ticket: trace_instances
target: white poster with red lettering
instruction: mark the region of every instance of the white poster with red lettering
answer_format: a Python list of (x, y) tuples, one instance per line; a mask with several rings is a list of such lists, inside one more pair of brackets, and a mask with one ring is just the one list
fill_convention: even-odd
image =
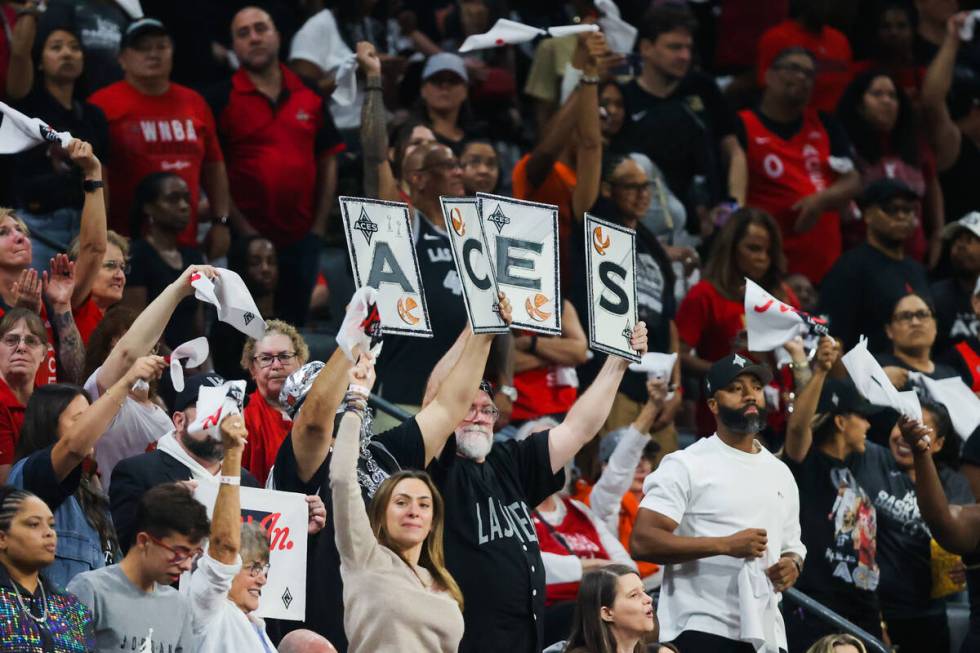
[(383, 332), (418, 337), (433, 337), (432, 329), (413, 238), (410, 210), (407, 204), (365, 198), (339, 197), (346, 239), (357, 288), (368, 286), (377, 290), (377, 303)]
[(492, 264), (498, 288), (507, 295), (513, 310), (512, 327), (550, 335), (561, 335), (561, 316), (562, 302), (560, 292), (558, 226), (558, 206), (527, 201), (477, 192), (478, 210), (486, 238), (488, 258)]
[[(258, 617), (300, 621), (305, 620), (306, 590), (308, 505), (303, 494), (246, 487), (240, 487), (242, 521), (255, 521), (262, 525), (270, 539), (270, 566), (267, 583), (262, 589), (259, 607), (255, 613)], [(194, 493), (195, 498), (207, 508), (208, 517), (212, 518), (219, 485), (210, 483), (199, 483)], [(186, 584), (182, 578), (182, 590)]]

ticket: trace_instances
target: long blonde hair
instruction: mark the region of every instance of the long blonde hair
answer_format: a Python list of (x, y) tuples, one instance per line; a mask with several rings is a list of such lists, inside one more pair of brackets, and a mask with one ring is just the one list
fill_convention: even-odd
[(463, 607), (463, 597), (460, 588), (446, 567), (443, 543), (444, 534), (445, 504), (440, 492), (426, 472), (414, 470), (403, 470), (394, 474), (384, 481), (375, 493), (369, 508), (369, 516), (373, 532), (379, 543), (395, 552), (411, 567), (397, 545), (386, 531), (386, 515), (388, 506), (395, 488), (403, 479), (416, 479), (424, 482), (433, 497), (433, 515), (431, 528), (425, 540), (419, 560), (419, 565), (429, 571), (438, 585), (452, 596), (462, 611)]

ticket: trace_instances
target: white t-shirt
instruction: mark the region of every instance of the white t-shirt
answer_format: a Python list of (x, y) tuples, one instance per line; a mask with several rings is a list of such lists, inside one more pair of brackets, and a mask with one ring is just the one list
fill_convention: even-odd
[[(304, 60), (313, 63), (325, 72), (334, 71), (341, 62), (351, 57), (353, 53), (341, 36), (335, 18), (329, 9), (324, 9), (309, 18), (297, 32), (292, 40), (289, 61)], [(352, 129), (360, 127), (360, 118), (364, 95), (360, 86), (353, 102), (347, 107), (330, 100), (329, 109), (337, 129)]]
[[(644, 482), (644, 497), (640, 508), (655, 511), (678, 523), (675, 535), (686, 537), (723, 537), (748, 528), (761, 528), (767, 531), (768, 548), (763, 561), (766, 568), (776, 563), (782, 554), (792, 552), (804, 557), (806, 550), (800, 538), (798, 489), (791, 473), (785, 464), (759, 445), (756, 453), (750, 454), (726, 445), (716, 434), (664, 458), (660, 465)], [(741, 641), (737, 576), (745, 564), (742, 559), (726, 556), (711, 557), (666, 566), (658, 610), (662, 641), (670, 641), (686, 630), (695, 630)], [(784, 623), (777, 610), (775, 631), (780, 647), (787, 649)]]
[(258, 617), (247, 615), (227, 597), (232, 583), (242, 566), (241, 558), (234, 564), (228, 565), (219, 562), (206, 553), (199, 558), (198, 564), (191, 577), (190, 586), (190, 598), (193, 608), (193, 634), (199, 638), (197, 653), (275, 653), (275, 648), (266, 633), (264, 621)]

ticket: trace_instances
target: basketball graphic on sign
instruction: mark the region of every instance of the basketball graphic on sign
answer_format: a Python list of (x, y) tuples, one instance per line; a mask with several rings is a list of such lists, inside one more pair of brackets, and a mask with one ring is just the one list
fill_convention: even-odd
[(540, 293), (536, 293), (533, 298), (527, 298), (525, 302), (525, 309), (530, 318), (539, 322), (545, 322), (551, 317), (552, 313), (542, 309), (550, 302), (548, 297)]
[(597, 226), (593, 231), (593, 247), (600, 256), (604, 256), (607, 248), (610, 246), (610, 239), (608, 235), (604, 236), (601, 226)]
[(419, 322), (419, 318), (414, 315), (413, 311), (417, 308), (418, 304), (415, 299), (410, 296), (406, 296), (397, 300), (397, 313), (401, 320), (407, 324), (414, 325)]
[(450, 212), (450, 220), (453, 230), (462, 238), (465, 234), (465, 225), (460, 209), (454, 207)]

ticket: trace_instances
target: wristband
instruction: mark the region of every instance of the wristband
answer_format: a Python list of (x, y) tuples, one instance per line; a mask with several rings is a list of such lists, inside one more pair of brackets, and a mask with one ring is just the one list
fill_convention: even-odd
[(241, 480), (240, 476), (229, 476), (223, 475), (219, 477), (220, 484), (225, 485), (236, 486), (240, 486)]
[(586, 84), (597, 85), (600, 81), (599, 76), (595, 75), (583, 75), (578, 82), (581, 84)]
[(366, 398), (370, 395), (370, 389), (364, 386), (357, 384), (351, 383), (348, 387), (347, 392), (362, 395)]

